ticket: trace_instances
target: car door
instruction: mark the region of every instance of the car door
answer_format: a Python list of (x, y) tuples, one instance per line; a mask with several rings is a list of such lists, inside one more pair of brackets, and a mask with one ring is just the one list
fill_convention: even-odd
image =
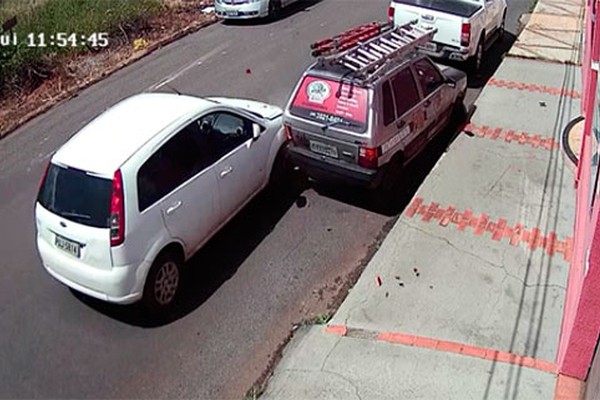
[(438, 133), (443, 127), (448, 117), (449, 106), (451, 102), (450, 94), (445, 84), (446, 80), (439, 70), (431, 60), (427, 58), (423, 58), (414, 63), (414, 69), (416, 77), (420, 87), (423, 98), (423, 105), (425, 112), (425, 128), (427, 131), (427, 138), (430, 139)]
[(425, 110), (422, 105), (418, 87), (410, 67), (406, 67), (393, 76), (390, 82), (395, 104), (395, 111), (397, 116), (396, 125), (403, 139), (405, 156), (407, 160), (415, 156), (419, 151), (427, 142), (427, 134), (425, 130)]
[(199, 144), (199, 131), (197, 122), (193, 122), (174, 135), (148, 158), (139, 169), (137, 177), (138, 197), (138, 206), (141, 214), (140, 218), (152, 218), (152, 214), (162, 218), (170, 235), (184, 243), (187, 255), (193, 253), (197, 248), (213, 231), (219, 222), (218, 184), (215, 170), (211, 166), (211, 157), (201, 151)]
[(236, 113), (229, 111), (221, 111), (206, 116), (201, 123), (203, 131), (209, 126), (210, 147), (216, 159), (215, 170), (219, 188), (219, 201), (221, 208), (222, 219), (229, 219), (259, 188), (263, 181), (264, 167), (260, 161), (266, 157), (266, 140), (253, 140), (252, 131), (252, 121)]

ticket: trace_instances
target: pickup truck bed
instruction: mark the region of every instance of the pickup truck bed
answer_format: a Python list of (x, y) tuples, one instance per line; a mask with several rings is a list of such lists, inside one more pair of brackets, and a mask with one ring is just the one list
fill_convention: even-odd
[(403, 4), (424, 8), (465, 18), (469, 18), (477, 12), (482, 7), (479, 5), (460, 1), (452, 0), (393, 0), (394, 3)]

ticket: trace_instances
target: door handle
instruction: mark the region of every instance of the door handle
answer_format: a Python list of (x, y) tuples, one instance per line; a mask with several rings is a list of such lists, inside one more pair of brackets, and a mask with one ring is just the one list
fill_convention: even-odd
[(233, 167), (229, 166), (227, 168), (220, 172), (220, 177), (222, 178), (224, 177), (233, 171)]
[(402, 128), (406, 126), (406, 121), (402, 120), (397, 123), (397, 128), (401, 129)]
[(168, 215), (172, 214), (173, 212), (179, 208), (182, 204), (182, 202), (181, 201), (177, 201), (169, 207), (167, 208), (166, 213)]
[(430, 100), (426, 100), (424, 103), (424, 107), (426, 107), (426, 108), (430, 106), (431, 105), (431, 101)]

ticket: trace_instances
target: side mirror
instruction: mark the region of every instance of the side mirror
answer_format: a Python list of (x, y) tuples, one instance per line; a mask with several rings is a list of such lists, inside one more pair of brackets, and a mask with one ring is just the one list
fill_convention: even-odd
[(256, 140), (259, 138), (263, 130), (261, 126), (259, 124), (255, 123), (252, 124), (252, 129), (253, 139)]
[(446, 80), (446, 84), (451, 87), (454, 88), (456, 87), (456, 83), (453, 79), (447, 78)]

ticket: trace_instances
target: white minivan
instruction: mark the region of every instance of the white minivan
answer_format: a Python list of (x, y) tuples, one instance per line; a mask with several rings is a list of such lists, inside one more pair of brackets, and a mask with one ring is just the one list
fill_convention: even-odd
[(45, 269), (57, 280), (78, 291), (105, 301), (124, 304), (141, 300), (154, 311), (165, 309), (172, 303), (178, 291), (183, 263), (191, 256), (273, 179), (278, 176), (285, 158), (284, 147), (286, 140), (281, 121), (282, 112), (280, 108), (255, 101), (229, 98), (198, 98), (184, 95), (151, 93), (133, 96), (110, 108), (84, 127), (55, 153), (49, 162), (42, 180), (35, 208), (37, 247)]
[(215, 9), (216, 15), (220, 18), (228, 20), (237, 19), (244, 19), (263, 18), (267, 17), (274, 18), (278, 16), (283, 8), (296, 2), (299, 0), (215, 0)]

